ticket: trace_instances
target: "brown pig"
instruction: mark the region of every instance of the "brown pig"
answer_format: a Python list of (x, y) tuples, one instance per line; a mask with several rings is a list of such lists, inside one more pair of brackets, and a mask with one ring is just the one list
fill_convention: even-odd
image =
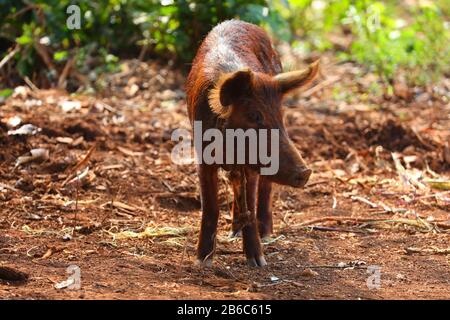
[[(301, 156), (288, 136), (283, 120), (282, 99), (286, 93), (309, 84), (318, 74), (318, 62), (314, 63), (304, 70), (283, 73), (280, 59), (274, 50), (270, 39), (264, 30), (252, 24), (236, 20), (230, 20), (217, 25), (207, 36), (201, 45), (194, 60), (186, 85), (188, 112), (191, 123), (200, 122), (202, 132), (215, 127), (222, 132), (228, 129), (278, 129), (278, 150), (269, 150), (278, 152), (279, 166), (277, 172), (271, 175), (261, 175), (260, 170), (264, 165), (260, 163), (214, 163), (210, 164), (200, 163), (198, 169), (201, 190), (202, 218), (197, 254), (198, 264), (205, 266), (211, 265), (215, 247), (219, 210), (217, 197), (218, 191), (218, 169), (222, 168), (228, 171), (234, 195), (232, 233), (236, 234), (242, 232), (244, 252), (250, 266), (264, 266), (266, 263), (261, 246), (261, 238), (271, 235), (273, 228), (271, 205), (272, 182), (299, 188), (305, 185), (311, 173)], [(203, 141), (196, 153), (205, 149)], [(248, 152), (244, 159), (250, 158)], [(225, 148), (224, 155), (229, 151)]]

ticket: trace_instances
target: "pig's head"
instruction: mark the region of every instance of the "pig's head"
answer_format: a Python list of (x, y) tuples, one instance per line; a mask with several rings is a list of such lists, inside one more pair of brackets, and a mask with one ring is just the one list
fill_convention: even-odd
[[(319, 70), (318, 60), (303, 70), (288, 72), (272, 76), (263, 73), (259, 73), (246, 69), (222, 75), (216, 86), (210, 93), (209, 100), (211, 108), (220, 118), (225, 119), (225, 128), (239, 129), (268, 129), (270, 139), (270, 129), (278, 129), (279, 139), (279, 167), (276, 173), (267, 177), (274, 182), (295, 187), (304, 187), (312, 172), (308, 167), (300, 154), (288, 136), (284, 123), (282, 100), (285, 94), (295, 89), (301, 88), (313, 81)], [(266, 141), (270, 154), (270, 141)], [(256, 165), (258, 170), (264, 165)]]

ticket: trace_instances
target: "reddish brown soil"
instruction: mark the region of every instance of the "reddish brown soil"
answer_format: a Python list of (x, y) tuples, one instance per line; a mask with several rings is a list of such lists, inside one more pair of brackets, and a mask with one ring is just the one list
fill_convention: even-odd
[[(303, 191), (278, 186), (274, 198), (275, 241), (263, 246), (269, 266), (260, 270), (246, 267), (240, 239), (229, 242), (227, 236), (230, 225), (228, 209), (229, 190), (224, 182), (221, 191), (222, 211), (216, 257), (213, 268), (202, 269), (193, 265), (200, 217), (200, 208), (195, 165), (174, 165), (170, 159), (172, 129), (188, 127), (182, 91), (183, 76), (156, 65), (128, 63), (129, 69), (107, 80), (108, 86), (102, 96), (70, 96), (56, 91), (28, 92), (26, 97), (9, 98), (0, 109), (0, 266), (7, 266), (26, 273), (29, 280), (20, 282), (0, 280), (0, 299), (355, 299), (450, 299), (449, 231), (450, 227), (449, 193), (437, 198), (433, 196), (439, 190), (415, 191), (402, 186), (392, 160), (391, 152), (415, 157), (410, 166), (425, 172), (427, 166), (438, 175), (449, 178), (448, 147), (450, 125), (448, 101), (425, 91), (408, 102), (396, 98), (366, 94), (371, 80), (363, 74), (355, 74), (352, 66), (331, 67), (330, 74), (341, 75), (340, 80), (306, 97), (293, 97), (287, 100), (287, 124), (291, 135), (316, 173)], [(414, 222), (417, 215), (428, 221), (427, 227), (394, 222), (375, 224), (359, 221), (315, 222), (316, 229), (301, 226), (307, 221), (323, 217), (356, 217), (364, 219), (407, 219)], [(115, 239), (112, 234), (124, 231), (142, 232), (147, 225), (159, 228), (170, 226), (187, 232), (178, 236), (161, 235), (150, 238)], [(6, 121), (10, 116), (20, 116), (23, 123), (31, 123), (43, 129), (39, 134), (27, 137), (8, 136)], [(90, 178), (85, 184), (62, 185), (93, 145), (96, 149), (79, 170), (89, 166)], [(50, 159), (42, 163), (30, 163), (15, 168), (16, 159), (34, 147), (49, 149)], [(81, 267), (81, 290), (55, 289), (55, 285), (67, 279), (66, 269), (70, 264)], [(367, 266), (381, 267), (381, 287), (369, 290)], [(81, 110), (63, 112), (57, 104), (58, 99), (82, 100)], [(403, 211), (392, 213), (351, 198), (352, 194)], [(411, 248), (448, 250), (416, 253), (405, 250)], [(58, 137), (71, 137), (76, 143), (69, 144)], [(338, 268), (339, 263), (357, 266), (353, 268)], [(31, 99), (41, 100), (43, 105), (32, 105)]]

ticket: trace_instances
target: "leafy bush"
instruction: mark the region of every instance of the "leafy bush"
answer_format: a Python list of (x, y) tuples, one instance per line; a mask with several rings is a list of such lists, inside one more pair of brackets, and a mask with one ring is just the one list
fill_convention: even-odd
[[(356, 61), (375, 70), (386, 83), (398, 77), (403, 77), (412, 84), (425, 84), (436, 80), (448, 71), (450, 56), (448, 43), (450, 38), (448, 18), (450, 10), (449, 2), (445, 0), (431, 1), (417, 1), (417, 6), (402, 6), (400, 1), (346, 0), (232, 0), (228, 1), (206, 0), (110, 0), (99, 1), (77, 0), (0, 0), (0, 59), (15, 47), (17, 51), (11, 62), (21, 77), (29, 76), (41, 84), (56, 85), (65, 67), (70, 63), (74, 70), (70, 75), (80, 81), (90, 82), (103, 72), (117, 70), (118, 56), (174, 58), (182, 62), (190, 62), (201, 40), (212, 27), (221, 21), (232, 18), (238, 18), (264, 26), (274, 34), (276, 39), (289, 42), (298, 50), (309, 52), (315, 50), (323, 52), (332, 49), (336, 50), (341, 58)], [(69, 30), (66, 24), (67, 15), (66, 10), (70, 4), (79, 5), (82, 15), (81, 30)], [(349, 47), (336, 46), (332, 39), (337, 37), (352, 39)], [(9, 81), (14, 78), (2, 68), (0, 77)]]
[[(351, 33), (353, 40), (348, 51), (344, 51), (340, 56), (345, 59), (351, 59), (373, 68), (385, 82), (390, 82), (397, 77), (404, 77), (411, 85), (431, 83), (447, 72), (450, 61), (450, 49), (448, 45), (450, 38), (450, 33), (448, 21), (449, 7), (448, 1), (437, 1), (434, 5), (430, 2), (418, 2), (418, 6), (401, 6), (398, 1), (339, 0), (323, 1), (301, 0), (295, 0), (278, 7), (283, 16), (288, 20), (291, 27), (293, 38), (293, 45), (299, 46), (305, 50), (315, 50), (324, 51), (331, 48), (330, 36)], [(298, 41), (295, 37), (302, 39), (308, 41)]]
[[(410, 84), (422, 84), (431, 82), (438, 79), (450, 62), (450, 53), (448, 43), (450, 36), (450, 30), (446, 29), (441, 15), (437, 7), (431, 7), (413, 8), (413, 15), (417, 18), (409, 24), (403, 19), (396, 19), (388, 14), (390, 10), (380, 2), (371, 6), (380, 13), (380, 25), (372, 28), (363, 25), (356, 27), (355, 33), (357, 37), (351, 48), (352, 55), (358, 62), (373, 65), (381, 76), (387, 81), (402, 73)], [(359, 11), (355, 10), (356, 14), (360, 13), (361, 20), (367, 20), (367, 8), (362, 7)]]
[[(16, 42), (21, 50), (15, 55), (17, 71), (21, 77), (30, 76), (37, 72), (45, 71), (45, 76), (51, 83), (55, 83), (58, 69), (61, 69), (68, 59), (72, 58), (76, 60), (75, 65), (89, 67), (109, 65), (108, 61), (114, 60), (110, 53), (124, 51), (133, 46), (139, 38), (139, 29), (131, 23), (127, 23), (127, 10), (120, 10), (124, 7), (129, 9), (128, 2), (119, 0), (92, 2), (88, 1), (53, 0), (16, 1), (0, 0), (0, 38), (11, 46)], [(72, 4), (76, 4), (80, 7), (82, 14), (82, 28), (78, 30), (69, 30), (66, 24), (67, 17), (66, 8)]]
[(276, 21), (277, 15), (269, 10), (266, 0), (258, 0), (254, 1), (244, 0), (223, 1), (211, 0), (180, 0), (176, 1), (172, 0), (154, 1), (151, 10), (149, 10), (148, 1), (142, 1), (136, 0), (132, 3), (136, 6), (132, 13), (133, 22), (140, 26), (144, 38), (137, 43), (146, 46), (151, 46), (158, 52), (169, 52), (173, 53), (184, 61), (190, 61), (204, 36), (209, 32), (212, 27), (222, 21), (233, 18), (239, 18), (243, 20), (257, 24), (270, 23)]
[[(117, 59), (114, 55), (137, 56), (140, 52), (142, 56), (147, 53), (157, 56), (176, 58), (186, 63), (191, 60), (199, 43), (212, 26), (223, 20), (234, 18), (239, 18), (258, 24), (271, 20), (274, 16), (267, 7), (266, 0), (238, 0), (228, 1), (206, 0), (201, 1), (193, 0), (110, 0), (106, 1), (72, 0), (24, 0), (16, 1), (0, 0), (0, 40), (6, 40), (7, 45), (3, 50), (16, 44), (20, 45), (20, 51), (15, 55), (17, 71), (22, 77), (43, 71), (52, 84), (56, 83), (58, 75), (69, 59), (75, 59), (78, 71), (92, 78), (98, 73), (113, 70)], [(81, 29), (69, 30), (66, 24), (68, 16), (66, 9), (71, 3), (79, 6), (82, 14)]]

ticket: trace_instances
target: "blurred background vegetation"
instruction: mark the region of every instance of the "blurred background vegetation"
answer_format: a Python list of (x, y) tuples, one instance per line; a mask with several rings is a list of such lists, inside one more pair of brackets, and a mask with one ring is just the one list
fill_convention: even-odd
[[(429, 85), (448, 75), (450, 62), (449, 30), (450, 0), (428, 1), (421, 0), (385, 1), (359, 0), (255, 0), (232, 0), (228, 1), (212, 0), (104, 0), (100, 1), (76, 0), (0, 0), (0, 71), (2, 95), (10, 93), (7, 88), (29, 79), (38, 86), (47, 87), (56, 86), (68, 77), (67, 73), (80, 84), (95, 80), (100, 73), (118, 71), (120, 58), (159, 59), (173, 63), (187, 69), (202, 39), (213, 26), (226, 19), (237, 18), (261, 25), (269, 31), (277, 43), (287, 43), (300, 58), (331, 52), (338, 61), (352, 61), (377, 74), (381, 82), (388, 86), (399, 76), (410, 85)], [(81, 30), (69, 30), (66, 25), (67, 16), (66, 9), (71, 3), (81, 7)], [(76, 84), (66, 88), (72, 90), (78, 89)]]

